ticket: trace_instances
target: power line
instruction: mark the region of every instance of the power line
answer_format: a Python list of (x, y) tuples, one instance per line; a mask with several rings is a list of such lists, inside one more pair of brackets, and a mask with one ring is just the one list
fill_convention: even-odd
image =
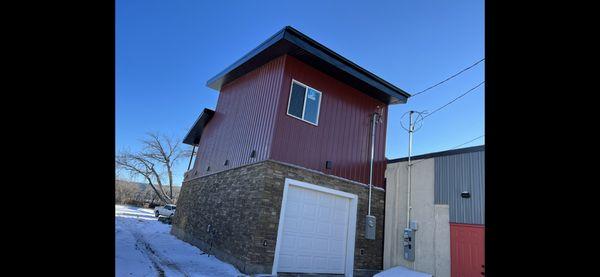
[(484, 81), (483, 81), (471, 89), (470, 89), (464, 93), (455, 98), (449, 102), (438, 108), (433, 111), (434, 112), (429, 113), (422, 117), (421, 121), (430, 116), (436, 112), (440, 110), (454, 102), (467, 94), (473, 91), (486, 82)]
[(455, 149), (459, 147), (474, 141), (485, 136), (486, 135), (483, 135), (479, 136), (473, 139), (461, 144), (454, 147), (449, 150), (451, 150)]
[(411, 97), (413, 97), (425, 92), (455, 77), (468, 70), (485, 60), (485, 58), (482, 58), (482, 59), (478, 61), (466, 68), (451, 76), (446, 79), (431, 86), (423, 90), (412, 95)]

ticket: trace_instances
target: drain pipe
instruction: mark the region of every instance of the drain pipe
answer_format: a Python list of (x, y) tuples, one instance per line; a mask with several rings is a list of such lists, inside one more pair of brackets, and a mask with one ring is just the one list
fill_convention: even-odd
[(366, 216), (365, 234), (365, 238), (370, 240), (374, 240), (376, 235), (376, 220), (375, 216), (371, 215), (372, 186), (373, 176), (374, 151), (375, 137), (375, 132), (379, 114), (377, 112), (373, 113), (371, 131), (371, 146), (370, 161), (369, 184), (368, 209), (368, 213)]

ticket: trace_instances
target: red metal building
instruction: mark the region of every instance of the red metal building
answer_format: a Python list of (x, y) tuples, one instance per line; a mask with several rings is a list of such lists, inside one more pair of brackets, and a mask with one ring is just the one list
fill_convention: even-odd
[(287, 26), (206, 83), (220, 93), (215, 111), (205, 109), (183, 141), (198, 148), (194, 167), (186, 172), (171, 233), (231, 264), (246, 274), (308, 273), (371, 276), (383, 268), (383, 225), (385, 194), (384, 174), (386, 163), (384, 155), (388, 105), (406, 102), (410, 95), (292, 28)]
[[(185, 180), (201, 177), (217, 172), (269, 159), (292, 164), (366, 184), (369, 180), (371, 118), (374, 113), (379, 113), (382, 124), (377, 124), (375, 140), (373, 185), (384, 188), (386, 122), (388, 105), (406, 102), (408, 94), (333, 52), (290, 27), (287, 27), (219, 75), (208, 81), (209, 87), (219, 90), (220, 94), (213, 118), (197, 122), (186, 138), (187, 143), (197, 145), (198, 153), (193, 168), (186, 173)], [(315, 124), (288, 114), (293, 81), (320, 93)], [(329, 64), (324, 64), (323, 59), (309, 52), (314, 48), (331, 55)]]

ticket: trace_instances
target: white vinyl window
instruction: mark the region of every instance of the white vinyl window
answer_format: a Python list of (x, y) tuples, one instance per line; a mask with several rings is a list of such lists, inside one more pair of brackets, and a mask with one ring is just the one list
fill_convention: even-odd
[(320, 107), (322, 93), (314, 89), (295, 80), (292, 80), (287, 112), (287, 114), (298, 119), (305, 121), (314, 125), (318, 125), (318, 122)]

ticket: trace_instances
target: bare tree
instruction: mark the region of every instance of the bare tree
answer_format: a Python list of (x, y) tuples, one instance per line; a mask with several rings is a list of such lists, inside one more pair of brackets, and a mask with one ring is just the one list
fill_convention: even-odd
[(166, 203), (171, 203), (171, 201), (165, 193), (160, 185), (157, 187), (161, 189), (160, 190), (155, 186), (154, 181), (156, 178), (157, 173), (154, 167), (155, 165), (147, 160), (146, 158), (138, 154), (134, 154), (127, 152), (123, 152), (116, 156), (116, 162), (117, 168), (123, 170), (127, 171), (133, 175), (141, 176), (145, 179), (155, 192), (162, 201)]
[[(143, 145), (144, 145), (143, 156), (162, 165), (166, 170), (169, 189), (169, 198), (173, 200), (173, 167), (181, 158), (188, 157), (192, 153), (188, 150), (182, 150), (180, 147), (180, 140), (175, 140), (166, 136), (155, 133), (147, 133), (148, 138), (142, 141)], [(162, 186), (161, 178), (157, 178), (158, 186)]]
[[(156, 133), (147, 133), (148, 138), (142, 140), (143, 149), (138, 153), (132, 153), (128, 151), (123, 151), (116, 156), (116, 164), (118, 169), (124, 170), (134, 175), (141, 176), (145, 179), (162, 202), (173, 204), (173, 167), (181, 158), (188, 157), (191, 153), (188, 151), (181, 150), (179, 140), (175, 140)], [(169, 194), (165, 193), (163, 186), (163, 174), (166, 172), (169, 189)]]

